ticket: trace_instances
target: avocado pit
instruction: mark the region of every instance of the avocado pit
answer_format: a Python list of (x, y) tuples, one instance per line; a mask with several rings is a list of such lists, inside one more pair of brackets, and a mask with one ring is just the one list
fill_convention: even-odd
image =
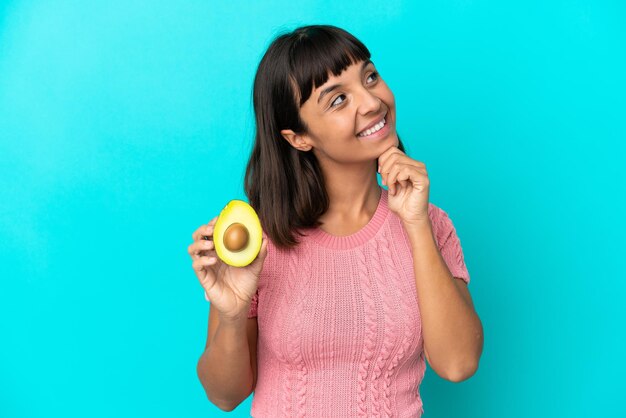
[(237, 252), (241, 251), (247, 247), (249, 240), (249, 233), (247, 228), (243, 224), (239, 223), (233, 223), (226, 229), (224, 233), (223, 240), (224, 245), (228, 250), (233, 252)]

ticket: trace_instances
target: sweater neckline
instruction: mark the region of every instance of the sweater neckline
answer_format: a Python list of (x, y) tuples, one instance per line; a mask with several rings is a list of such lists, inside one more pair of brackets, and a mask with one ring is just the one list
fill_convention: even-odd
[(381, 188), (381, 193), (376, 210), (372, 217), (367, 224), (355, 233), (345, 236), (337, 236), (324, 231), (320, 227), (312, 228), (308, 234), (311, 239), (324, 246), (332, 249), (343, 250), (353, 248), (363, 244), (371, 239), (378, 231), (384, 222), (389, 211), (388, 206), (388, 190)]

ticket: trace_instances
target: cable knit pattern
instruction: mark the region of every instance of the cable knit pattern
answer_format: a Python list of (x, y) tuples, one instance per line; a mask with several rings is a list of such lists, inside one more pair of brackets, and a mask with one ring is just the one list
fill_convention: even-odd
[[(424, 358), (415, 357), (423, 353), (423, 346), (419, 345), (422, 338), (421, 331), (421, 319), (419, 313), (419, 309), (414, 305), (417, 295), (413, 300), (413, 294), (411, 298), (399, 298), (401, 306), (401, 311), (405, 313), (406, 322), (402, 342), (398, 353), (387, 371), (389, 379), (392, 379), (393, 373), (402, 374), (401, 368), (405, 366), (410, 366), (417, 363), (417, 367), (410, 370), (411, 383), (409, 395), (404, 399), (403, 403), (408, 402), (415, 405), (416, 410), (422, 407), (421, 400), (418, 392), (418, 388), (425, 371), (425, 363)], [(404, 243), (391, 240), (393, 233), (390, 228), (385, 228), (386, 242), (391, 243), (390, 247), (386, 247), (385, 258), (388, 269), (397, 272), (398, 288), (406, 284), (402, 279), (403, 275), (401, 272), (403, 271), (400, 260), (405, 262), (404, 271), (412, 271), (413, 267), (412, 262), (412, 257), (409, 259), (399, 259), (390, 255), (396, 253), (403, 253), (411, 244), (405, 241)], [(411, 290), (417, 292), (414, 283), (411, 283)]]
[[(283, 381), (282, 400), (282, 407), (283, 417), (288, 417), (292, 416), (292, 398), (294, 394), (293, 387), (294, 387), (291, 378), (298, 364), (301, 368), (302, 359), (299, 353), (298, 340), (295, 332), (290, 332), (287, 334), (288, 344), (287, 348), (290, 359), (287, 363), (288, 374)], [(298, 277), (297, 266), (298, 259), (296, 258), (297, 249), (289, 252), (288, 270), (287, 270), (291, 278)], [(296, 314), (293, 323), (294, 329), (299, 330), (301, 326), (301, 316)], [(296, 302), (295, 306), (298, 306)]]
[[(406, 353), (412, 340), (411, 337), (416, 330), (412, 326), (418, 326), (417, 319), (412, 314), (412, 310), (408, 303), (407, 298), (399, 297), (400, 311), (409, 314), (407, 322), (402, 336), (402, 340), (398, 351), (388, 366), (384, 376), (386, 387), (389, 389), (392, 383), (392, 377), (399, 363), (403, 360)], [(398, 289), (400, 285), (400, 280), (398, 276), (398, 271), (393, 263), (393, 258), (388, 245), (381, 245), (382, 254), (382, 258), (385, 262), (391, 285)], [(389, 239), (386, 229), (383, 238), (387, 243)], [(385, 410), (389, 410), (392, 407), (389, 405)], [(390, 411), (388, 416), (394, 416)]]
[(372, 286), (367, 264), (367, 258), (365, 252), (365, 248), (361, 248), (356, 251), (358, 258), (358, 276), (362, 284), (362, 294), (365, 307), (365, 346), (363, 350), (359, 364), (358, 385), (358, 405), (360, 417), (367, 417), (367, 388), (368, 384), (367, 379), (371, 359), (374, 353), (376, 338), (376, 325), (377, 319), (374, 298), (372, 292)]
[(382, 347), (374, 369), (373, 378), (377, 385), (374, 390), (374, 414), (380, 417), (380, 404), (378, 399), (382, 391), (382, 399), (385, 416), (392, 416), (390, 394), (391, 379), (385, 378), (381, 379), (380, 377), (387, 361), (396, 344), (396, 329), (392, 314), (394, 301), (393, 300), (392, 290), (393, 282), (389, 274), (384, 274), (380, 261), (385, 258), (380, 256), (380, 251), (384, 252), (385, 242), (381, 245), (378, 239), (373, 239), (374, 252), (372, 262), (375, 273), (375, 277), (382, 278), (387, 278), (381, 284), (380, 289), (384, 318), (384, 334)]
[[(297, 355), (295, 359), (298, 372), (298, 384), (296, 387), (296, 400), (297, 410), (295, 415), (300, 418), (306, 415), (305, 405), (307, 388), (307, 368), (300, 354), (302, 350), (301, 344), (303, 340), (298, 336), (302, 334), (294, 334), (293, 337), (297, 340), (298, 348), (295, 352)], [(301, 266), (302, 268), (298, 273), (303, 277), (308, 279), (310, 276), (310, 258), (305, 257), (303, 260), (302, 257), (300, 259), (292, 258), (293, 263), (299, 263), (294, 267), (293, 271), (297, 271), (297, 267)], [(300, 298), (296, 301), (296, 306), (301, 306), (304, 300), (308, 295), (306, 285), (301, 289)], [(305, 324), (299, 319), (302, 319), (301, 315), (296, 315), (295, 322), (298, 326), (295, 328), (301, 331)]]
[[(295, 384), (291, 386), (288, 379), (284, 380), (283, 390), (284, 394), (283, 416), (288, 417), (294, 416), (299, 417), (304, 417), (306, 412), (305, 408), (307, 384), (307, 369), (302, 356), (301, 338), (302, 330), (305, 325), (302, 316), (296, 312), (293, 318), (293, 331), (289, 333), (288, 345), (289, 355), (291, 362), (289, 370), (292, 372), (295, 370), (297, 378)], [(308, 295), (306, 284), (310, 275), (310, 257), (303, 257), (303, 245), (289, 252), (289, 273), (291, 278), (299, 277), (303, 279), (302, 283), (303, 285), (296, 294), (296, 298), (294, 302), (294, 308), (299, 309)], [(291, 411), (292, 402), (285, 397), (288, 395), (295, 396), (295, 411)], [(291, 283), (297, 283), (294, 279)]]
[[(251, 415), (256, 418), (275, 417), (421, 417), (423, 410), (419, 389), (426, 368), (423, 350), (422, 323), (417, 302), (416, 283), (412, 262), (413, 250), (400, 219), (388, 209), (388, 191), (381, 188), (381, 196), (375, 214), (362, 229), (348, 236), (334, 236), (318, 228), (301, 229), (300, 246), (287, 250), (279, 249), (270, 241), (258, 288), (250, 306), (248, 318), (257, 318), (258, 328), (257, 364), (258, 376), (252, 403)], [(452, 275), (469, 283), (469, 275), (456, 231), (447, 213), (429, 202), (429, 216), (438, 248)]]

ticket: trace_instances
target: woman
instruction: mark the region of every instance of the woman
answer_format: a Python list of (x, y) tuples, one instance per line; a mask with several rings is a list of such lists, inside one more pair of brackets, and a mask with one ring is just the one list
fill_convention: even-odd
[[(211, 239), (216, 218), (196, 230), (188, 250), (193, 259), (193, 267), (211, 303), (206, 347), (196, 370), (209, 399), (222, 410), (231, 411), (254, 391), (251, 414), (256, 417), (299, 416), (419, 416), (424, 412), (418, 389), (425, 371), (425, 358), (438, 375), (455, 382), (469, 378), (477, 369), (483, 342), (482, 327), (468, 290), (469, 276), (455, 229), (445, 211), (428, 202), (429, 181), (425, 165), (407, 156), (395, 129), (396, 115), (394, 96), (377, 71), (367, 48), (351, 34), (331, 25), (304, 26), (274, 39), (260, 62), (254, 84), (254, 106), (257, 126), (256, 139), (246, 172), (245, 187), (249, 201), (259, 215), (264, 232), (260, 253), (253, 263), (243, 268), (230, 267), (217, 258)], [(387, 189), (378, 186), (377, 171)]]

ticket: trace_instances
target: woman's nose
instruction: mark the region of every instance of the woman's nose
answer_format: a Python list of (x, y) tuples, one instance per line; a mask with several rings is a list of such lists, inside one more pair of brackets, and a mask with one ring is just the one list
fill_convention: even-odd
[(369, 113), (378, 113), (380, 109), (381, 105), (381, 100), (374, 94), (366, 89), (363, 90), (359, 98), (360, 102), (359, 110), (361, 114), (365, 115)]

